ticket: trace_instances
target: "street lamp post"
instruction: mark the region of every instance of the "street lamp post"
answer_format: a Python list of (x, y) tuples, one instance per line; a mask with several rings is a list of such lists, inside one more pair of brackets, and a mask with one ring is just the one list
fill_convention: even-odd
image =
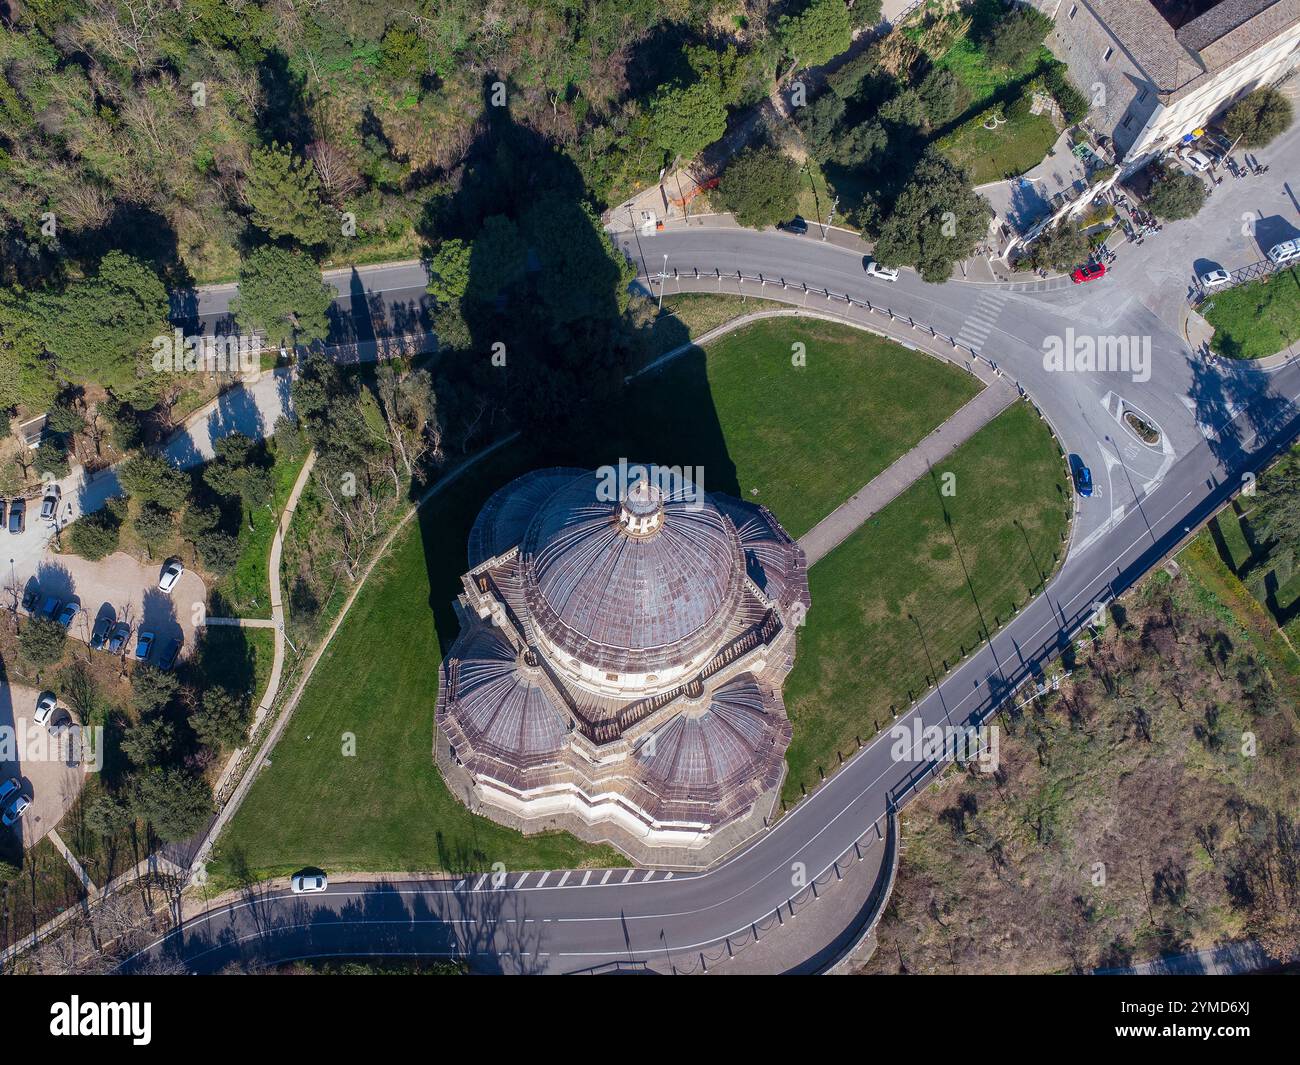
[(833, 198), (833, 203), (828, 216), (826, 227), (824, 227), (822, 241), (825, 242), (829, 231), (829, 228), (833, 223), (835, 213), (838, 203), (838, 194)]
[(665, 253), (663, 267), (660, 276), (660, 294), (658, 304), (658, 310), (662, 311), (662, 305), (667, 274), (666, 270), (668, 258), (668, 254)]

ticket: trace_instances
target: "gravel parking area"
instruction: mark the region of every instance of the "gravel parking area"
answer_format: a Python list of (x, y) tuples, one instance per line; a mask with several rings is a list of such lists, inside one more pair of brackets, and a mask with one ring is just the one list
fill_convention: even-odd
[[(86, 778), (79, 754), (68, 755), (69, 749), (50, 742), (47, 730), (33, 721), (32, 717), (39, 691), (22, 685), (3, 684), (0, 689), (0, 782), (16, 776), (21, 782), (23, 793), (32, 799), (32, 804), (17, 824), (1, 831), (18, 832), (25, 847), (29, 848), (54, 829), (78, 796)], [(55, 715), (54, 722), (71, 720), (62, 705)]]
[(128, 624), (133, 632), (128, 647), (133, 655), (136, 635), (144, 630), (156, 636), (150, 660), (156, 662), (171, 639), (183, 639), (182, 658), (195, 646), (196, 622), (202, 619), (207, 592), (201, 578), (186, 569), (170, 595), (157, 588), (163, 560), (145, 564), (120, 551), (96, 562), (69, 555), (48, 555), (25, 587), (38, 586), (41, 603), (49, 596), (78, 603), (81, 609), (70, 629), (70, 634), (87, 643), (99, 618)]

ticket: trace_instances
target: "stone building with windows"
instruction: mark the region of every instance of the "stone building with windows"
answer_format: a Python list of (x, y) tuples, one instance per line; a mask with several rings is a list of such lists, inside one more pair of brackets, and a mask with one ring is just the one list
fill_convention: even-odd
[(1114, 157), (1131, 171), (1207, 122), (1248, 92), (1286, 77), (1300, 64), (1300, 0), (1035, 0), (1035, 6), (1056, 20), (1047, 44), (1069, 66), (1073, 81), (1093, 101), (1087, 122), (1112, 142)]
[(469, 566), (458, 601), (462, 630), (443, 663), (435, 715), (435, 756), (453, 789), (484, 815), (531, 832), (561, 827), (591, 841), (610, 842), (640, 862), (665, 856), (702, 864), (761, 829), (778, 795), (790, 733), (780, 687), (793, 665), (795, 633), (810, 605), (804, 552), (766, 508), (702, 490), (684, 473), (631, 466), (629, 479), (611, 491), (607, 467), (600, 472), (560, 467), (536, 471), (508, 484), (488, 500), (470, 533)]

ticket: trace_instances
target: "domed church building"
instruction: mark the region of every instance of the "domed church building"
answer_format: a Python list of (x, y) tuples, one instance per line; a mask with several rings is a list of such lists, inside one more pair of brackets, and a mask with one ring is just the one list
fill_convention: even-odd
[(493, 494), (478, 517), (469, 539), (469, 566), (458, 601), (461, 631), (442, 666), (436, 709), (435, 755), (451, 787), (481, 813), (527, 832), (564, 828), (589, 841), (610, 842), (638, 861), (709, 862), (763, 827), (779, 792), (791, 730), (779, 691), (794, 662), (795, 632), (810, 605), (805, 555), (766, 508), (705, 491), (680, 468), (621, 466), (592, 471), (559, 467), (529, 473)]

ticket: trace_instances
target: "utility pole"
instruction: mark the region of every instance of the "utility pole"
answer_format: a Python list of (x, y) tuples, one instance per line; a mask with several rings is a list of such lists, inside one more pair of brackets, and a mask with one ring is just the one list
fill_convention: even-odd
[(664, 290), (666, 286), (666, 279), (667, 275), (666, 270), (668, 258), (668, 254), (664, 253), (664, 259), (663, 268), (660, 275), (660, 294), (658, 304), (658, 310), (662, 311), (662, 305), (664, 294)]

